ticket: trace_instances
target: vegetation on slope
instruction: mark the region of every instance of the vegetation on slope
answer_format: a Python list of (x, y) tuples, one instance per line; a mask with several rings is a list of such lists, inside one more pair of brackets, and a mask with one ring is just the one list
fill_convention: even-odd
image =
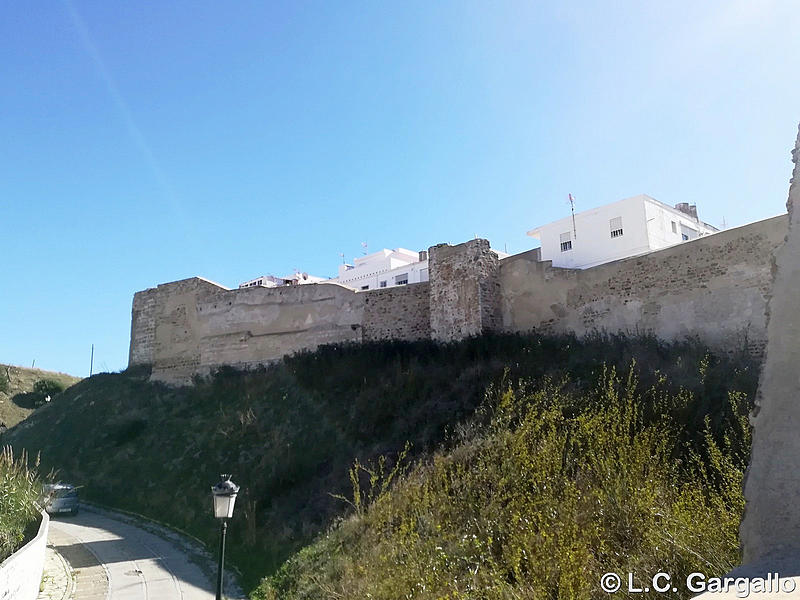
[[(742, 392), (730, 392), (725, 431), (721, 444), (715, 440), (709, 422), (688, 445), (679, 420), (696, 399), (684, 391), (671, 393), (663, 380), (646, 390), (639, 390), (633, 369), (625, 382), (612, 371), (604, 374), (597, 388), (583, 395), (568, 391), (564, 384), (504, 386), (484, 407), (485, 417), (460, 430), (456, 447), (422, 463), (391, 490), (382, 484), (381, 469), (356, 464), (353, 471), (353, 515), (313, 545), (294, 556), (253, 594), (256, 599), (416, 598), (421, 599), (591, 598), (601, 596), (600, 578), (605, 573), (671, 574), (679, 582), (695, 571), (720, 576), (739, 562), (737, 530), (744, 504), (741, 490), (742, 474), (749, 446), (749, 429)], [(364, 499), (375, 498), (365, 510)], [(360, 482), (359, 474), (371, 476)]]
[(38, 521), (38, 511), (35, 503), (40, 499), (42, 488), (35, 469), (29, 466), (25, 456), (15, 459), (12, 450), (6, 446), (0, 453), (0, 563), (21, 546), (31, 534), (31, 530)]
[[(266, 369), (244, 373), (226, 369), (190, 388), (171, 388), (147, 382), (147, 370), (101, 375), (82, 381), (3, 436), (16, 447), (42, 453), (43, 466), (59, 468), (62, 478), (84, 486), (84, 496), (116, 507), (136, 511), (191, 532), (214, 546), (217, 530), (210, 509), (209, 487), (223, 471), (243, 486), (229, 533), (229, 557), (243, 571), (245, 587), (251, 589), (348, 511), (348, 505), (333, 496), (351, 494), (348, 472), (355, 458), (363, 465), (374, 464), (382, 456), (396, 457), (410, 442), (406, 465), (440, 452), (442, 461), (450, 448), (469, 448), (458, 424), (489, 427), (489, 408), (476, 414), (490, 385), (524, 380), (531, 391), (548, 379), (561, 383), (558, 397), (581, 398), (594, 391), (606, 367), (625, 373), (635, 358), (638, 393), (658, 385), (664, 394), (686, 399), (670, 408), (671, 429), (677, 447), (705, 451), (707, 434), (719, 444), (752, 400), (756, 382), (755, 367), (744, 357), (712, 357), (696, 342), (666, 345), (649, 338), (600, 337), (579, 341), (571, 337), (487, 336), (447, 345), (424, 342), (333, 346), (288, 358)], [(736, 410), (728, 401), (732, 389), (741, 393)], [(476, 491), (477, 498), (489, 497), (491, 490)], [(388, 474), (395, 468), (391, 459), (384, 466)]]
[(75, 383), (81, 379), (66, 374), (0, 364), (0, 430), (4, 427), (12, 427), (30, 415), (36, 407), (41, 405), (46, 395), (54, 396)]

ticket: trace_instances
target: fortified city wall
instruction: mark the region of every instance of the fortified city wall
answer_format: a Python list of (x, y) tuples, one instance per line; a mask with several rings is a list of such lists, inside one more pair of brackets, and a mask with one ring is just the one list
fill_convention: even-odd
[(258, 287), (230, 290), (199, 277), (165, 284), (134, 294), (129, 365), (148, 364), (153, 366), (153, 379), (174, 383), (189, 383), (193, 374), (206, 374), (218, 366), (250, 367), (270, 362), (285, 355), (326, 344), (390, 339), (451, 341), (489, 331), (522, 332), (531, 331), (588, 333), (599, 329), (609, 332), (651, 332), (667, 341), (692, 335), (719, 349), (738, 347), (744, 342), (759, 355), (766, 345), (766, 315), (772, 277), (773, 253), (785, 238), (789, 222), (785, 215), (690, 241), (667, 249), (582, 270), (553, 268), (549, 261), (540, 262), (538, 252), (530, 251), (499, 260), (486, 240), (476, 239), (455, 246), (437, 245), (429, 249), (430, 282), (366, 291), (329, 283), (270, 288)]
[(800, 242), (800, 130), (793, 152), (794, 168), (787, 203), (790, 224), (786, 240), (776, 255), (774, 279), (768, 311), (768, 343), (760, 380), (756, 406), (751, 416), (753, 427), (752, 449), (745, 485), (746, 508), (740, 531), (744, 562), (757, 576), (770, 570), (797, 577), (800, 572), (800, 506), (797, 501), (800, 496), (800, 436), (797, 431), (800, 420), (800, 377), (797, 370), (800, 362)]
[(668, 341), (696, 335), (710, 346), (721, 349), (739, 347), (745, 342), (754, 354), (762, 354), (766, 344), (766, 309), (772, 283), (772, 259), (775, 249), (783, 242), (787, 229), (787, 217), (783, 215), (694, 240), (665, 249), (581, 270), (553, 268), (549, 261), (539, 262), (525, 253), (509, 257), (500, 262), (501, 305), (503, 329), (509, 331), (573, 332), (581, 335), (597, 330), (612, 332), (651, 332)]

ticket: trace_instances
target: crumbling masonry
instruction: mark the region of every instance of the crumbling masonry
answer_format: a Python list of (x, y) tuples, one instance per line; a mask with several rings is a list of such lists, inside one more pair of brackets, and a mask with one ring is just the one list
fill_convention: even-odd
[(499, 260), (486, 240), (478, 239), (454, 246), (443, 244), (430, 248), (430, 282), (361, 292), (332, 283), (272, 288), (257, 287), (230, 290), (199, 277), (165, 284), (134, 294), (129, 365), (152, 364), (154, 380), (180, 384), (222, 365), (246, 368), (268, 363), (285, 355), (324, 344), (388, 339), (452, 341), (489, 331), (512, 332), (573, 332), (580, 335), (593, 331), (654, 333), (667, 340), (696, 336), (715, 348), (728, 349), (747, 344), (754, 353), (763, 353), (767, 338), (766, 312), (771, 283), (773, 254), (787, 233), (787, 217), (780, 216), (655, 252), (582, 270), (554, 268), (532, 251)]

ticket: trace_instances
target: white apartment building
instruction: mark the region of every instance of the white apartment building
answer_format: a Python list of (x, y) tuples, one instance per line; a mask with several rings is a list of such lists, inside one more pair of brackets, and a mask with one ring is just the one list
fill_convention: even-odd
[(293, 285), (298, 285), (324, 282), (327, 278), (312, 276), (307, 273), (295, 273), (294, 275), (283, 277), (277, 277), (270, 275), (265, 275), (239, 284), (239, 289), (259, 286), (262, 287), (279, 287)]
[(395, 249), (385, 249), (355, 259), (352, 264), (345, 264), (339, 265), (338, 276), (327, 281), (341, 284), (360, 290), (370, 290), (428, 281), (428, 262), (427, 251), (417, 252), (402, 248)]
[(527, 235), (539, 239), (541, 243), (541, 261), (550, 260), (555, 267), (582, 269), (664, 248), (703, 236), (715, 233), (718, 229), (698, 219), (696, 206), (682, 203), (672, 207), (643, 194), (577, 213), (554, 222), (528, 231)]

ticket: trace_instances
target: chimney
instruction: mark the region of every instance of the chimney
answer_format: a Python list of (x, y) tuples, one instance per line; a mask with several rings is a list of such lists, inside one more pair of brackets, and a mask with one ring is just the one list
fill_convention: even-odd
[(675, 205), (676, 209), (691, 217), (695, 220), (699, 220), (696, 205), (693, 204), (691, 205), (687, 203), (679, 203)]
[(428, 260), (428, 252), (425, 250), (421, 250), (423, 251), (419, 251), (419, 262), (422, 262)]

